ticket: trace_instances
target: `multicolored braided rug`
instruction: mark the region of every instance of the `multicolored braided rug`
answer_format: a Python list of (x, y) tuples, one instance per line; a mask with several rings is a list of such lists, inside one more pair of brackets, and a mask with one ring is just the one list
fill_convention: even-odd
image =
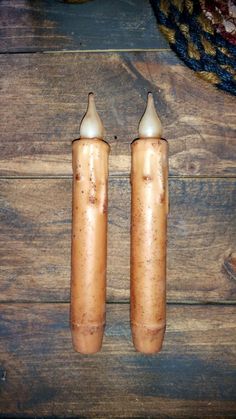
[(157, 18), (160, 29), (167, 39), (174, 52), (192, 69), (200, 76), (221, 89), (236, 95), (236, 0), (198, 0), (194, 1), (186, 0), (150, 0)]

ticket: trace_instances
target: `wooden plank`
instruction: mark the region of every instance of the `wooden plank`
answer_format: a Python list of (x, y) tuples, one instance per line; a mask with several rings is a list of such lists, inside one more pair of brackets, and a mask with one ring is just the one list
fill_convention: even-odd
[(92, 356), (83, 356), (75, 353), (72, 349), (68, 322), (69, 308), (67, 304), (44, 304), (8, 305), (0, 305), (1, 320), (0, 337), (0, 366), (1, 370), (0, 391), (1, 415), (29, 416), (116, 418), (133, 417), (137, 418), (154, 417), (187, 417), (196, 418), (235, 417), (236, 413), (235, 389), (236, 383), (236, 314), (235, 307), (215, 306), (168, 306), (168, 324), (163, 350), (158, 356), (146, 356), (136, 353), (131, 343), (128, 305), (108, 305), (107, 310), (107, 326), (102, 352)]
[(95, 53), (25, 54), (1, 55), (0, 60), (2, 93), (0, 107), (1, 116), (0, 127), (0, 176), (58, 176), (71, 174), (71, 141), (78, 136), (80, 120), (86, 109), (88, 92), (92, 90), (96, 93), (97, 108), (104, 122), (111, 147), (110, 169), (111, 173), (128, 173), (130, 160), (130, 143), (137, 135), (138, 122), (144, 110), (147, 91), (153, 91), (157, 104), (157, 108), (164, 125), (164, 133), (170, 144), (170, 174), (176, 176), (235, 176), (235, 159), (236, 153), (234, 105), (234, 97), (218, 91), (214, 87), (199, 79), (187, 68), (181, 65), (171, 52), (140, 53)]
[[(70, 241), (71, 219), (71, 179), (12, 179), (0, 181), (1, 198), (0, 207), (1, 219), (0, 250), (1, 254), (0, 293), (2, 301), (69, 301), (70, 279)], [(230, 254), (236, 250), (236, 226), (235, 222), (236, 182), (232, 179), (171, 179), (170, 184), (170, 211), (168, 235), (168, 301), (212, 302), (235, 301), (236, 291), (236, 282), (227, 268)], [(112, 177), (109, 184), (109, 233), (108, 256), (108, 301), (127, 301), (129, 297), (129, 239), (130, 187), (128, 178)]]
[(148, 0), (140, 0), (134, 3), (127, 0), (111, 2), (110, 0), (98, 0), (88, 1), (83, 4), (66, 4), (66, 2), (54, 0), (39, 0), (35, 2), (30, 2), (26, 0), (1, 0), (1, 31), (0, 52), (30, 52), (52, 50), (91, 50), (104, 49), (169, 48), (168, 44), (158, 30), (155, 18)]

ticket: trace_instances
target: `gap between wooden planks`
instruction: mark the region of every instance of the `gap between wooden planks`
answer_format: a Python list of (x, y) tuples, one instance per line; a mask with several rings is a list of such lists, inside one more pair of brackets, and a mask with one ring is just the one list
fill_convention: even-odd
[(1, 17), (4, 24), (1, 29), (0, 52), (12, 53), (17, 52), (32, 52), (48, 50), (89, 50), (123, 48), (167, 48), (168, 44), (157, 28), (156, 19), (148, 0), (144, 0), (133, 3), (129, 1), (118, 1), (112, 2), (108, 0), (88, 2), (81, 4), (66, 4), (57, 0), (32, 2), (24, 0), (16, 0), (12, 2), (1, 0)]
[[(234, 177), (236, 170), (235, 156), (236, 152), (234, 107), (234, 97), (217, 91), (214, 87), (199, 79), (187, 68), (181, 65), (177, 58), (169, 51), (160, 52), (104, 53), (18, 54), (0, 56), (2, 85), (0, 109), (2, 117), (0, 123), (0, 177), (40, 176), (45, 177), (71, 175), (71, 141), (79, 136), (79, 123), (87, 105), (87, 95), (89, 91), (94, 90), (98, 110), (106, 127), (107, 139), (111, 143), (110, 173), (128, 175), (130, 166), (130, 143), (137, 135), (138, 122), (144, 110), (148, 91), (153, 91), (158, 112), (162, 120), (164, 128), (164, 136), (168, 139), (170, 148), (170, 176), (211, 177)], [(208, 105), (211, 96), (211, 106)]]
[(235, 385), (236, 314), (234, 307), (218, 306), (168, 306), (167, 315), (167, 331), (162, 352), (156, 356), (145, 356), (135, 352), (131, 342), (128, 305), (115, 304), (107, 306), (107, 324), (102, 352), (92, 356), (81, 356), (72, 350), (69, 326), (69, 304), (18, 304), (0, 305), (1, 318), (0, 339), (0, 350), (1, 390), (0, 394), (1, 414), (41, 416), (100, 417), (178, 417), (186, 416), (196, 418), (204, 417), (233, 416), (236, 410)]
[[(70, 179), (46, 187), (36, 179), (31, 183), (21, 179), (14, 187), (9, 183), (5, 184), (1, 209), (3, 233), (1, 247), (4, 263), (3, 281), (0, 286), (4, 296), (15, 298), (14, 305), (7, 302), (1, 306), (0, 351), (0, 397), (1, 413), (9, 416), (64, 415), (99, 417), (157, 417), (163, 415), (173, 417), (234, 416), (236, 411), (234, 393), (235, 309), (228, 306), (168, 306), (168, 327), (163, 353), (151, 359), (135, 353), (130, 340), (127, 304), (108, 304), (108, 321), (103, 352), (94, 358), (80, 357), (72, 352), (68, 321), (69, 305), (55, 303), (61, 297), (69, 300), (69, 259)], [(215, 178), (235, 177), (235, 124), (232, 113), (233, 99), (199, 80), (168, 51), (112, 51), (109, 56), (88, 52), (91, 58), (80, 53), (49, 54), (19, 55), (4, 56), (2, 68), (3, 74), (2, 139), (0, 165), (2, 177), (48, 177), (71, 176), (71, 140), (77, 136), (79, 121), (85, 109), (87, 90), (95, 89), (98, 109), (107, 124), (108, 138), (112, 145), (111, 170), (111, 194), (120, 201), (117, 209), (111, 208), (110, 228), (113, 238), (127, 234), (128, 200), (123, 202), (116, 189), (126, 185), (129, 168), (129, 143), (137, 134), (137, 123), (143, 111), (147, 89), (153, 89), (170, 144), (170, 173), (177, 183), (172, 183), (174, 202), (170, 223), (172, 267), (169, 274), (170, 278), (169, 298), (181, 302), (188, 294), (190, 304), (214, 302), (218, 304), (234, 302), (235, 283), (224, 273), (224, 257), (234, 244), (233, 205), (233, 184)], [(121, 44), (121, 30), (117, 26), (112, 38), (107, 37), (107, 24), (103, 27), (100, 14), (93, 20), (93, 31), (97, 34), (94, 22), (99, 22), (100, 36), (92, 38), (87, 19), (88, 13), (73, 13), (63, 4), (48, 2), (42, 13), (39, 6), (15, 2), (13, 7), (4, 1), (2, 11), (8, 11), (6, 23), (11, 16), (11, 25), (4, 26), (2, 40), (7, 41), (9, 51), (89, 47), (96, 48), (95, 41)], [(128, 303), (128, 237), (125, 236), (124, 250), (115, 239), (110, 262), (116, 254), (121, 277), (109, 267), (109, 301), (114, 302), (121, 298)], [(154, 28), (154, 18), (147, 7), (140, 14), (141, 1), (136, 6), (137, 18), (144, 18), (134, 34), (128, 12), (125, 20), (126, 42), (162, 42)], [(48, 304), (18, 304), (25, 297), (29, 301), (47, 300)], [(72, 36), (60, 19), (61, 15), (76, 33)], [(194, 186), (193, 176), (209, 178)], [(180, 186), (186, 185), (187, 197), (181, 192), (174, 194)], [(113, 14), (107, 22), (114, 24), (114, 5), (109, 9)], [(132, 2), (120, 2), (127, 12)], [(54, 247), (57, 242), (57, 257), (46, 243)], [(53, 212), (51, 204), (53, 199), (59, 205)], [(188, 177), (188, 181), (176, 180), (175, 176)], [(123, 183), (119, 183), (117, 175), (124, 176)], [(11, 261), (11, 253), (16, 257), (15, 264)], [(87, 8), (98, 2), (88, 2)], [(28, 209), (22, 209), (24, 199)], [(16, 265), (22, 262), (22, 272)], [(196, 202), (190, 195), (195, 192)], [(179, 257), (177, 245), (183, 257)]]
[[(1, 217), (1, 230), (0, 247), (2, 268), (0, 275), (1, 301), (69, 301), (70, 279), (70, 257), (71, 207), (71, 179), (0, 179), (1, 195), (0, 211)], [(168, 245), (167, 296), (169, 302), (235, 302), (236, 282), (226, 269), (230, 255), (235, 251), (236, 226), (234, 220), (234, 213), (236, 198), (236, 184), (234, 179), (170, 179), (170, 211), (168, 227)], [(109, 221), (108, 244), (108, 301), (129, 301), (129, 253), (130, 190), (129, 178), (112, 177), (109, 182)]]

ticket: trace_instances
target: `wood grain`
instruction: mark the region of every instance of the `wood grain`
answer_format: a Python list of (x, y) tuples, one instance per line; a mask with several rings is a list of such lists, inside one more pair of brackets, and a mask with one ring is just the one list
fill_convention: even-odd
[(236, 312), (234, 307), (212, 306), (168, 306), (168, 314), (167, 330), (163, 351), (157, 356), (145, 356), (135, 352), (131, 343), (128, 305), (113, 304), (107, 307), (107, 325), (102, 353), (91, 356), (81, 356), (72, 351), (68, 320), (70, 307), (66, 304), (5, 304), (0, 306), (1, 319), (0, 338), (0, 367), (1, 371), (0, 390), (1, 415), (35, 416), (65, 417), (124, 418), (133, 417), (137, 418), (182, 417), (200, 418), (231, 417), (236, 415), (235, 387), (236, 383)]
[(0, 52), (32, 52), (52, 50), (91, 50), (104, 49), (169, 48), (168, 44), (158, 30), (155, 18), (148, 0), (140, 0), (135, 3), (127, 0), (120, 1), (98, 0), (89, 1), (84, 4), (67, 4), (57, 0), (39, 0), (32, 2), (25, 0), (1, 0), (1, 29)]
[(110, 172), (114, 174), (128, 174), (130, 165), (130, 143), (137, 135), (138, 122), (144, 110), (148, 91), (153, 91), (158, 111), (163, 123), (165, 136), (170, 142), (170, 176), (235, 176), (236, 170), (235, 158), (236, 154), (234, 103), (234, 98), (217, 90), (212, 86), (199, 79), (187, 68), (181, 65), (172, 52), (109, 53), (12, 54), (0, 56), (1, 74), (0, 171), (0, 176), (62, 176), (71, 174), (71, 141), (78, 137), (80, 120), (86, 109), (88, 91), (94, 91), (98, 110), (106, 127), (107, 138), (111, 145)]
[[(66, 4), (61, 0), (1, 0), (0, 57), (1, 96), (0, 105), (0, 302), (0, 418), (54, 417), (105, 418), (216, 418), (236, 417), (236, 316), (235, 303), (236, 289), (235, 158), (236, 154), (234, 98), (199, 79), (177, 59), (159, 33), (148, 0), (130, 1), (93, 0), (80, 5)], [(130, 143), (137, 135), (138, 122), (144, 110), (147, 91), (152, 90), (170, 147), (170, 210), (168, 237), (168, 301), (174, 304), (167, 306), (167, 332), (163, 350), (159, 356), (144, 356), (135, 352), (131, 342), (129, 322), (129, 283)], [(71, 141), (78, 136), (79, 123), (87, 105), (87, 93), (94, 90), (98, 110), (104, 122), (110, 144), (108, 291), (107, 322), (103, 351), (95, 356), (80, 356), (72, 350), (69, 326), (71, 201)], [(150, 49), (167, 49), (151, 52), (108, 52), (108, 49)], [(107, 50), (107, 52), (85, 52), (81, 50)]]
[[(1, 220), (0, 249), (1, 266), (0, 279), (0, 293), (2, 301), (69, 301), (70, 279), (70, 243), (71, 221), (71, 179), (13, 179), (0, 181), (1, 198), (0, 207)], [(167, 275), (168, 291), (168, 301), (214, 302), (235, 301), (236, 291), (236, 283), (227, 269), (229, 256), (236, 250), (236, 226), (235, 222), (236, 182), (232, 179), (171, 179), (170, 184), (170, 210), (168, 234), (168, 271)], [(129, 239), (130, 187), (128, 178), (112, 177), (109, 184), (109, 224), (108, 247), (108, 301), (127, 301), (129, 297)]]

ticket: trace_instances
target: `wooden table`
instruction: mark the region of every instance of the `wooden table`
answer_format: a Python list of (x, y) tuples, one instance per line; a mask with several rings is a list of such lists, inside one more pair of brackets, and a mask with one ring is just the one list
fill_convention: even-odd
[[(95, 0), (79, 5), (71, 5), (56, 1), (1, 0), (1, 76), (0, 211), (1, 215), (0, 330), (0, 417), (26, 418), (30, 417), (159, 418), (223, 418), (236, 416), (236, 312), (235, 307), (236, 285), (236, 228), (235, 217), (236, 193), (235, 98), (216, 89), (198, 78), (177, 59), (159, 33), (148, 1), (123, 1)], [(144, 356), (135, 352), (131, 342), (129, 322), (129, 301), (130, 143), (137, 135), (137, 124), (144, 109), (147, 91), (153, 92), (170, 146), (170, 210), (168, 236), (168, 324), (163, 352), (156, 356)], [(85, 110), (89, 91), (95, 92), (98, 111), (106, 127), (108, 140), (111, 145), (109, 197), (109, 231), (107, 325), (102, 353), (93, 356), (81, 356), (72, 351), (69, 324), (71, 202), (71, 141), (78, 136), (79, 122)]]

